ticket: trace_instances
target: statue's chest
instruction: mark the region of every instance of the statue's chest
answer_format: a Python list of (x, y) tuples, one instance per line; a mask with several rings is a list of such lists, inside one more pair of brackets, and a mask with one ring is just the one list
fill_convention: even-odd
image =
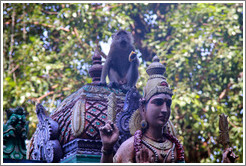
[(163, 146), (155, 146), (155, 147), (148, 144), (146, 146), (146, 144), (144, 145), (148, 148), (149, 160), (151, 162), (166, 163), (170, 163), (175, 162), (176, 154), (175, 148), (171, 142), (167, 142), (167, 143), (161, 145)]

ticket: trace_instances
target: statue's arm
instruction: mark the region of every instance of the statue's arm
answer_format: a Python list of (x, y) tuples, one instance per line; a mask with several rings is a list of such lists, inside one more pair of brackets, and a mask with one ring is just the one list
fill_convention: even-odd
[(107, 151), (109, 152), (105, 151), (103, 153), (103, 149), (102, 152), (102, 153), (100, 162), (103, 163), (113, 163), (113, 151), (111, 152)]
[(134, 138), (133, 136), (131, 137), (122, 143), (116, 153), (113, 160), (114, 163), (133, 163), (134, 161), (135, 156), (134, 151)]
[(113, 148), (118, 139), (119, 135), (119, 131), (116, 125), (111, 122), (112, 121), (107, 121), (105, 125), (100, 128), (99, 129), (101, 139), (102, 143), (102, 153), (100, 162), (103, 163), (112, 163), (113, 161)]

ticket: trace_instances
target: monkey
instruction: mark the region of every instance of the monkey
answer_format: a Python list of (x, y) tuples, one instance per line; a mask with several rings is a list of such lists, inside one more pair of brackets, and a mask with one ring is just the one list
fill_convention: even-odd
[(125, 30), (120, 30), (118, 31), (112, 35), (112, 43), (111, 43), (109, 52), (104, 65), (102, 71), (100, 82), (100, 84), (105, 85), (106, 85), (106, 76), (108, 75), (110, 82), (109, 86), (110, 85), (121, 86), (125, 87), (130, 88), (135, 86), (138, 79), (139, 74), (138, 71), (139, 62), (135, 52), (135, 48), (133, 44), (133, 37), (131, 33)]

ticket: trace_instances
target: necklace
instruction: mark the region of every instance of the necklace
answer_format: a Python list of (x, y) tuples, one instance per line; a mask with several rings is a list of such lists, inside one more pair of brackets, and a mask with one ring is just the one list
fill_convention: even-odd
[[(163, 151), (162, 149), (160, 154), (163, 158), (163, 162), (165, 163), (167, 158), (171, 151), (172, 151), (171, 158), (171, 162), (174, 162), (174, 152), (175, 144), (173, 144), (167, 153), (164, 153), (164, 149)], [(157, 151), (149, 144), (144, 140), (142, 138), (142, 143), (151, 150), (154, 154), (154, 162), (157, 163), (159, 158), (158, 155)]]
[(154, 141), (149, 138), (148, 138), (145, 136), (144, 135), (142, 139), (149, 144), (157, 149), (165, 151), (166, 150), (171, 148), (172, 146), (172, 142), (167, 140), (165, 140), (165, 141), (161, 143)]
[[(174, 148), (175, 150), (176, 148), (176, 155), (177, 157), (176, 162), (185, 162), (184, 155), (184, 150), (182, 145), (179, 141), (175, 136), (171, 135), (168, 133), (164, 133), (164, 135), (167, 139), (173, 143), (173, 146), (169, 151), (169, 153), (166, 154), (169, 154), (170, 152), (170, 150), (172, 151), (171, 154), (171, 162), (175, 162)], [(142, 149), (141, 144), (143, 144), (147, 147), (153, 152), (155, 157), (154, 156), (154, 161), (157, 162), (158, 160), (158, 154), (154, 148), (150, 145), (145, 142), (142, 138), (143, 138), (142, 132), (141, 130), (137, 130), (134, 135), (134, 148), (135, 152), (139, 152)], [(165, 159), (164, 158), (163, 162), (166, 162), (166, 158), (167, 158), (166, 156)]]
[(158, 154), (156, 150), (150, 145), (146, 142), (147, 141), (142, 140), (142, 143), (151, 150), (154, 154), (154, 162), (157, 163), (158, 161)]

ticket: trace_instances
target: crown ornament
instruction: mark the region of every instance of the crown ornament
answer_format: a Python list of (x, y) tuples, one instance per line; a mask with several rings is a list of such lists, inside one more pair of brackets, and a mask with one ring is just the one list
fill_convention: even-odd
[(143, 95), (146, 101), (148, 101), (153, 95), (161, 93), (165, 93), (171, 95), (172, 97), (173, 93), (168, 84), (165, 77), (164, 76), (165, 70), (166, 72), (166, 68), (162, 63), (161, 65), (160, 60), (157, 55), (153, 58), (153, 62), (147, 67), (146, 71), (149, 76), (148, 80), (144, 89)]
[[(173, 93), (171, 89), (170, 89), (165, 77), (164, 76), (165, 70), (166, 72), (166, 67), (162, 64), (161, 64), (159, 59), (157, 55), (153, 58), (153, 62), (147, 67), (146, 71), (149, 76), (146, 85), (143, 89), (143, 95), (144, 101), (148, 102), (149, 99), (154, 95), (162, 93), (168, 94), (172, 97)], [(141, 129), (141, 123), (142, 119), (140, 114), (140, 110), (138, 108), (132, 115), (129, 121), (129, 126), (130, 132), (133, 136), (134, 135), (136, 131)], [(176, 136), (176, 132), (174, 127), (171, 121), (169, 120), (168, 119), (167, 126), (167, 130), (169, 131), (165, 131), (163, 132), (168, 132), (172, 135)]]
[(158, 61), (160, 61), (160, 60), (158, 56), (154, 56), (153, 58), (153, 62), (150, 64), (146, 70), (146, 71), (149, 76), (157, 74), (162, 75), (165, 73), (166, 69), (166, 67)]

